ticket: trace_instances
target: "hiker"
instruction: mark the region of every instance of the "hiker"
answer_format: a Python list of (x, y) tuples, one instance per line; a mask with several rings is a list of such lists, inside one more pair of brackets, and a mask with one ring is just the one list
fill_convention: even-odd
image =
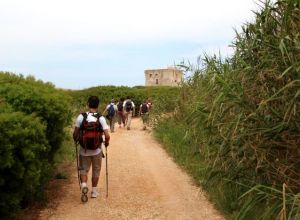
[(110, 130), (113, 134), (114, 130), (114, 126), (116, 119), (118, 109), (116, 104), (115, 106), (115, 102), (114, 99), (112, 99), (110, 104), (108, 105), (107, 106), (103, 113), (104, 116), (107, 111), (107, 113), (106, 118), (108, 119), (110, 127)]
[(89, 111), (82, 113), (77, 117), (76, 122), (75, 128), (73, 134), (73, 138), (76, 143), (80, 142), (79, 161), (79, 165), (81, 188), (82, 193), (85, 194), (88, 192), (87, 180), (87, 175), (92, 164), (92, 186), (91, 197), (95, 198), (99, 195), (97, 191), (97, 186), (100, 174), (102, 158), (103, 154), (101, 146), (103, 141), (103, 133), (105, 138), (104, 141), (104, 146), (107, 148), (109, 144), (110, 137), (108, 131), (108, 126), (104, 117), (100, 115), (97, 111), (99, 104), (99, 100), (97, 96), (91, 96), (88, 100), (88, 105)]
[(149, 111), (150, 107), (147, 100), (143, 100), (145, 101), (140, 105), (139, 111), (139, 115), (141, 116), (143, 124), (143, 130), (146, 130), (147, 126), (146, 128), (146, 125), (148, 121), (149, 115)]
[(152, 103), (150, 98), (147, 98), (146, 102), (147, 102), (149, 108), (147, 109), (150, 111), (153, 105), (153, 103)]
[(127, 130), (130, 130), (131, 121), (132, 115), (136, 114), (135, 113), (135, 107), (134, 103), (131, 98), (132, 97), (127, 96), (127, 98), (124, 102), (123, 105), (123, 109), (125, 117), (125, 122)]
[(120, 98), (119, 102), (117, 103), (118, 113), (117, 117), (119, 126), (120, 129), (121, 127), (121, 125), (122, 123), (124, 128), (125, 126), (125, 116), (123, 110), (123, 104), (125, 99), (124, 98)]

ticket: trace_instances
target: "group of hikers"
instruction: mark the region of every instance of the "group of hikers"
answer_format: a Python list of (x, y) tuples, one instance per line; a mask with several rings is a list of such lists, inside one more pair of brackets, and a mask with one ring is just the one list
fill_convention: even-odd
[[(106, 115), (107, 120), (108, 119), (111, 132), (115, 132), (115, 126), (116, 120), (120, 128), (125, 126), (127, 130), (130, 130), (132, 116), (136, 115), (135, 114), (135, 105), (131, 97), (127, 96), (127, 98), (120, 98), (120, 100), (116, 103), (114, 99), (112, 99), (110, 104), (107, 105), (102, 115)], [(152, 104), (149, 98), (143, 101), (139, 108), (139, 114), (141, 117), (143, 121), (143, 128), (145, 131), (148, 118), (148, 114), (152, 105)]]
[[(107, 105), (102, 115), (98, 113), (99, 99), (97, 96), (90, 96), (87, 101), (88, 111), (80, 114), (76, 120), (75, 128), (72, 135), (76, 145), (77, 166), (79, 182), (82, 195), (81, 198), (82, 202), (86, 202), (88, 199), (87, 194), (89, 190), (87, 183), (87, 175), (92, 165), (92, 186), (91, 197), (96, 199), (99, 194), (97, 190), (101, 167), (102, 162), (102, 158), (106, 157), (106, 163), (107, 161), (107, 153), (104, 157), (102, 146), (103, 142), (105, 147), (105, 152), (107, 152), (107, 148), (109, 145), (110, 139), (109, 130), (114, 133), (115, 129), (115, 123), (118, 122), (119, 128), (123, 127), (130, 130), (132, 116), (135, 115), (135, 105), (131, 97), (121, 98), (116, 104), (114, 99)], [(145, 131), (148, 117), (152, 104), (149, 99), (145, 99), (139, 108), (139, 114), (143, 121), (143, 128)], [(77, 145), (80, 144), (79, 154), (77, 151)], [(109, 124), (107, 123), (106, 119), (108, 120)]]

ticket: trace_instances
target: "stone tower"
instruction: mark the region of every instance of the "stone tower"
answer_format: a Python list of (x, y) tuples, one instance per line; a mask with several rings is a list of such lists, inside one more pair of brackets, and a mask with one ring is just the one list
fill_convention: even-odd
[(155, 69), (145, 70), (145, 85), (148, 86), (178, 86), (179, 84), (182, 80), (183, 75), (182, 71), (177, 69), (174, 67), (169, 67), (165, 69)]

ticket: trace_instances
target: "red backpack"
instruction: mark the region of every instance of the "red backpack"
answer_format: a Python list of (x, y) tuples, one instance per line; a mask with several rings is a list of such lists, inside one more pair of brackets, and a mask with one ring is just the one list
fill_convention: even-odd
[(87, 119), (88, 114), (86, 113), (82, 113), (83, 117), (83, 120), (80, 127), (80, 131), (79, 142), (82, 147), (86, 149), (92, 150), (96, 150), (96, 149), (101, 147), (101, 143), (103, 142), (102, 134), (103, 136), (103, 130), (102, 126), (99, 121), (99, 118), (102, 116), (98, 113), (93, 113), (93, 115), (92, 116), (97, 118), (98, 119), (94, 122), (88, 122)]

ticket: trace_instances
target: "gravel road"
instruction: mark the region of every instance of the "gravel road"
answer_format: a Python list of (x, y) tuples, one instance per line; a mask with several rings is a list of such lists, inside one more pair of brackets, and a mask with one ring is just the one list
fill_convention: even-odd
[[(169, 157), (156, 140), (151, 135), (149, 130), (143, 131), (140, 119), (135, 118), (132, 122), (132, 129), (128, 131), (123, 128), (116, 128), (115, 132), (111, 134), (111, 142), (108, 149), (109, 195), (106, 199), (105, 174), (105, 160), (103, 160), (100, 181), (98, 187), (100, 193), (99, 197), (95, 199), (89, 198), (88, 202), (84, 204), (80, 201), (80, 194), (75, 167), (75, 163), (69, 164), (69, 178), (63, 182), (57, 191), (52, 195), (55, 205), (50, 205), (45, 209), (41, 211), (38, 218), (43, 219), (81, 220), (88, 219), (112, 219), (116, 220), (121, 219), (167, 219), (174, 220), (178, 219), (220, 220), (224, 218), (213, 206), (208, 200), (202, 190), (194, 184), (191, 178), (175, 164), (173, 160)], [(90, 178), (89, 180), (89, 190), (91, 187)]]

